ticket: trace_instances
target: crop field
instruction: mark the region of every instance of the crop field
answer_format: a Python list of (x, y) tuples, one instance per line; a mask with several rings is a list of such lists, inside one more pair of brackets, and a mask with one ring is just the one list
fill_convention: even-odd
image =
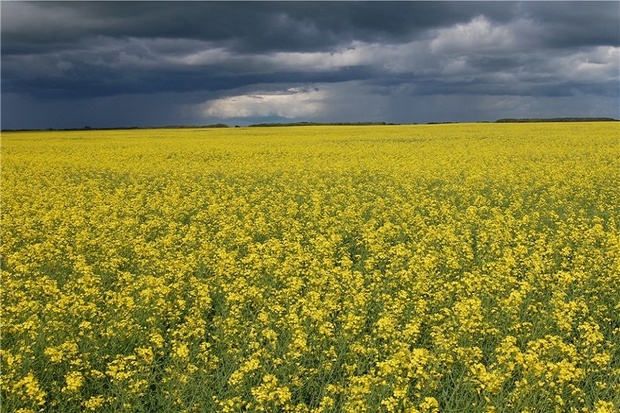
[(13, 132), (1, 135), (2, 215), (1, 411), (15, 412), (617, 412), (620, 407), (620, 123), (470, 124), (390, 126), (321, 126), (260, 128)]

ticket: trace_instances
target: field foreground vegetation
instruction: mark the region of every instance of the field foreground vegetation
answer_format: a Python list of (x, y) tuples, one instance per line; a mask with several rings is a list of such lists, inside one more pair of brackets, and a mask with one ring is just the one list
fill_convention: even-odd
[(615, 412), (620, 408), (620, 150), (618, 123), (551, 123), (394, 126), (260, 128), (3, 133), (2, 140), (2, 236), (1, 399), (4, 412), (259, 412)]

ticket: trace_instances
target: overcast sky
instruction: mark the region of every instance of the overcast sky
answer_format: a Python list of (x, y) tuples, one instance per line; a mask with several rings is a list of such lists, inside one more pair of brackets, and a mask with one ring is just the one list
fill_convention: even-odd
[(545, 117), (600, 116), (620, 118), (620, 2), (177, 2), (1, 2), (2, 129), (189, 125), (308, 121), (327, 122), (385, 121), (399, 123), (493, 120), (504, 117)]

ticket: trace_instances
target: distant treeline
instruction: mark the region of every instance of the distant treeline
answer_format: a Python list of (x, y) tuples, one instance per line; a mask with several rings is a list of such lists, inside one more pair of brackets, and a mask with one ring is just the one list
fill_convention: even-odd
[[(222, 123), (206, 125), (175, 125), (159, 126), (131, 127), (93, 127), (87, 126), (80, 128), (67, 128), (27, 129), (2, 129), (2, 132), (14, 132), (18, 131), (22, 132), (35, 131), (79, 131), (102, 130), (125, 130), (148, 129), (195, 129), (218, 128), (229, 128), (232, 126)], [(329, 123), (307, 122), (296, 122), (292, 123), (269, 123), (251, 124), (246, 127), (273, 127), (296, 126), (352, 126), (375, 125), (398, 125), (394, 123), (378, 122), (341, 122)], [(234, 127), (240, 127), (236, 125)]]
[[(179, 125), (157, 126), (135, 127), (93, 127), (87, 126), (80, 128), (68, 128), (26, 129), (1, 129), (2, 132), (14, 132), (21, 131), (25, 132), (32, 131), (40, 131), (44, 130), (51, 131), (73, 131), (96, 130), (123, 130), (146, 129), (195, 129), (218, 128), (228, 128), (232, 126), (221, 123), (216, 124), (202, 125)], [(546, 122), (602, 122), (619, 121), (618, 119), (607, 117), (567, 117), (563, 118), (504, 118), (496, 120), (495, 123), (523, 123)], [(246, 127), (274, 127), (297, 126), (360, 126), (383, 125), (401, 125), (398, 123), (376, 122), (331, 122), (327, 123), (302, 121), (304, 122), (280, 123), (265, 123), (251, 124)], [(444, 121), (446, 122), (427, 122), (426, 124), (432, 125), (441, 124), (456, 124), (461, 122)], [(481, 121), (477, 123), (491, 123), (494, 121)], [(418, 125), (418, 123), (413, 123), (413, 125)]]
[(97, 130), (126, 130), (149, 129), (190, 129), (213, 128), (229, 128), (228, 124), (217, 123), (219, 124), (201, 125), (178, 125), (156, 126), (148, 126), (140, 127), (136, 126), (122, 127), (93, 127), (87, 126), (80, 128), (57, 128), (35, 129), (2, 129), (2, 132), (13, 132), (20, 131), (18, 132), (41, 131), (74, 131)]
[(303, 122), (283, 123), (263, 123), (247, 125), (250, 127), (269, 127), (292, 126), (357, 126), (380, 125), (395, 125), (394, 123), (378, 122), (332, 122), (328, 123), (314, 122), (307, 122)]
[(565, 118), (508, 118), (498, 119), (495, 123), (519, 123), (542, 122), (601, 122), (618, 121), (618, 119), (611, 118), (605, 117), (567, 117)]

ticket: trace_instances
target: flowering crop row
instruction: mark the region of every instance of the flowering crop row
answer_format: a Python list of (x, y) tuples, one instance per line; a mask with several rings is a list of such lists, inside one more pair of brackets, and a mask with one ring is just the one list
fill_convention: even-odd
[(568, 123), (564, 124), (502, 124), (259, 128), (5, 133), (2, 138), (2, 244), (1, 391), (3, 412), (181, 412), (614, 412), (620, 407), (620, 175), (618, 128), (616, 123)]

